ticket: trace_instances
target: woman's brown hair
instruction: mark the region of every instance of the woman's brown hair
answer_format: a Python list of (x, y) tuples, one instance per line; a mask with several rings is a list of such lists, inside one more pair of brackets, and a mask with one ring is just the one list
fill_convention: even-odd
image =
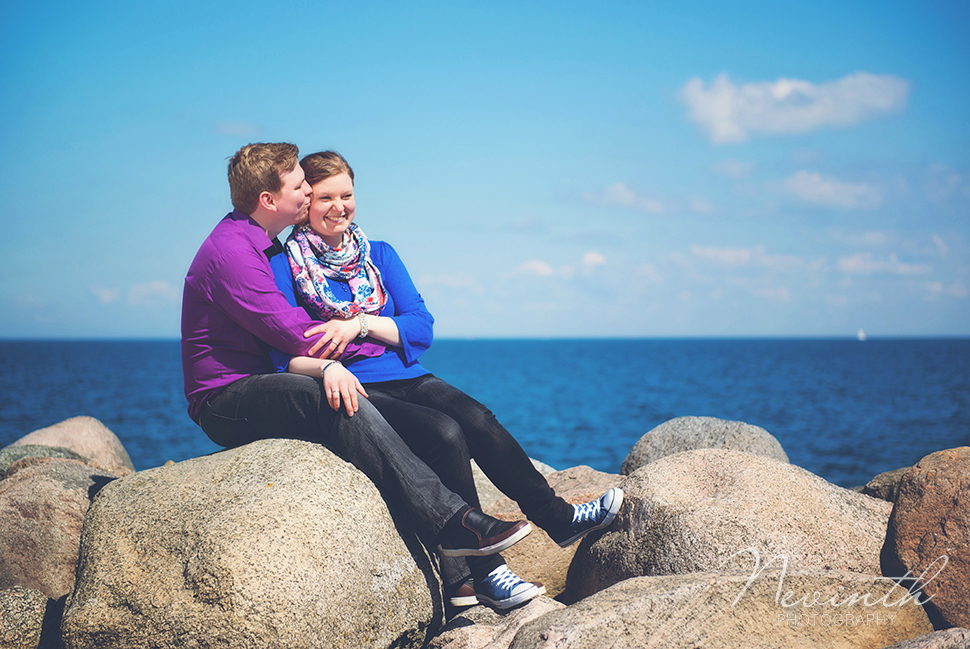
[(305, 173), (307, 183), (312, 186), (323, 180), (346, 172), (353, 182), (354, 172), (344, 158), (338, 153), (334, 151), (325, 151), (309, 154), (299, 162)]

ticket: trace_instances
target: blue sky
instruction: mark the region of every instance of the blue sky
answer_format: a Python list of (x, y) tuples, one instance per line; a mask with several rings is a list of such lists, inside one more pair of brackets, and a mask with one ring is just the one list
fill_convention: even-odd
[(440, 337), (852, 336), (862, 326), (871, 336), (970, 335), (970, 4), (964, 2), (812, 2), (559, 3), (51, 2), (5, 4), (0, 29), (0, 165), (6, 236), (0, 241), (0, 337), (178, 337), (182, 278), (201, 241), (229, 208), (225, 159), (247, 141), (292, 141), (305, 153), (330, 148), (343, 152), (357, 173), (357, 221), (369, 236), (395, 245), (435, 316)]

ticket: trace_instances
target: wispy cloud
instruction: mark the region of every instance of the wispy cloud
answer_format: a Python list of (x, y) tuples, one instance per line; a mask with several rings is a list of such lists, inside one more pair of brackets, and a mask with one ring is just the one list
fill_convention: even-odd
[(941, 282), (930, 282), (926, 283), (925, 288), (929, 292), (931, 299), (945, 295), (958, 298), (966, 298), (968, 294), (967, 286), (960, 279), (947, 286)]
[(929, 167), (925, 173), (923, 181), (924, 194), (929, 200), (942, 203), (955, 199), (970, 199), (970, 176), (942, 164), (934, 164)]
[(427, 274), (422, 276), (417, 283), (422, 293), (428, 296), (439, 296), (444, 293), (472, 294), (479, 295), (483, 293), (483, 287), (475, 277), (467, 274), (458, 274), (436, 275)]
[(695, 258), (723, 267), (734, 268), (749, 266), (753, 267), (777, 269), (802, 267), (806, 265), (804, 260), (796, 256), (789, 255), (769, 254), (764, 246), (759, 246), (748, 248), (731, 248), (711, 246), (695, 245), (690, 246), (691, 255)]
[(593, 204), (607, 206), (617, 206), (648, 214), (661, 214), (666, 211), (663, 203), (652, 197), (640, 194), (620, 181), (597, 193), (589, 192), (583, 193), (583, 200)]
[(858, 72), (834, 81), (818, 84), (796, 79), (781, 78), (774, 82), (762, 82), (736, 85), (725, 75), (718, 76), (709, 86), (700, 78), (691, 78), (681, 90), (681, 99), (688, 106), (690, 119), (699, 125), (716, 145), (746, 141), (752, 134), (781, 135), (808, 132), (819, 128), (850, 126), (880, 115), (900, 111), (907, 105), (910, 82), (892, 75), (875, 75), (864, 72)]
[(886, 245), (888, 243), (895, 240), (895, 236), (892, 232), (877, 231), (855, 232), (849, 232), (841, 230), (831, 230), (827, 233), (830, 239), (839, 244), (849, 246), (857, 246), (874, 247)]
[(606, 257), (597, 251), (587, 251), (582, 257), (581, 261), (584, 274), (590, 274), (598, 267), (606, 263)]
[(814, 204), (849, 209), (870, 209), (878, 207), (882, 202), (882, 189), (868, 183), (856, 183), (841, 181), (832, 177), (805, 171), (799, 171), (785, 179), (783, 185), (786, 191), (803, 201)]
[(120, 292), (117, 288), (90, 287), (90, 293), (94, 294), (99, 303), (105, 305), (113, 303), (118, 299)]
[(178, 303), (180, 296), (180, 292), (178, 288), (164, 281), (159, 280), (150, 282), (135, 284), (128, 290), (128, 305), (147, 308), (156, 308)]
[(547, 262), (535, 259), (524, 261), (510, 273), (514, 276), (521, 275), (544, 277), (554, 277), (557, 273)]
[(697, 214), (705, 215), (709, 214), (713, 214), (718, 211), (717, 207), (712, 203), (700, 197), (691, 197), (688, 202), (689, 210)]
[(755, 168), (755, 163), (732, 159), (728, 159), (718, 162), (713, 168), (714, 172), (718, 175), (737, 180), (743, 180), (748, 178)]
[(916, 275), (930, 273), (933, 269), (930, 264), (908, 263), (900, 262), (896, 254), (892, 253), (888, 258), (881, 259), (874, 257), (870, 252), (861, 252), (840, 258), (837, 263), (839, 270), (846, 273), (867, 275), (875, 273), (886, 273), (902, 275)]
[(261, 130), (257, 124), (241, 121), (221, 121), (213, 125), (213, 130), (218, 134), (243, 137), (250, 137), (258, 135)]

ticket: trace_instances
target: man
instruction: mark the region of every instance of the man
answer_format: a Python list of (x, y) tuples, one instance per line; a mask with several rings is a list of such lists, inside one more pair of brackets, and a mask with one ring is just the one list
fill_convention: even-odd
[[(441, 546), (448, 557), (483, 557), (492, 557), (532, 531), (527, 521), (504, 522), (475, 510), (442, 485), (437, 475), (419, 459), (364, 397), (366, 393), (353, 375), (339, 363), (327, 364), (321, 379), (276, 371), (268, 352), (271, 347), (292, 354), (348, 359), (357, 356), (377, 356), (385, 350), (381, 344), (361, 341), (347, 346), (342, 353), (323, 345), (315, 323), (301, 308), (291, 307), (276, 287), (269, 259), (283, 249), (276, 236), (308, 214), (310, 192), (294, 145), (261, 143), (244, 146), (231, 158), (228, 176), (234, 209), (217, 226), (201, 246), (188, 271), (184, 286), (182, 320), (182, 362), (190, 416), (216, 444), (232, 448), (261, 438), (296, 437), (323, 443), (364, 472), (384, 494), (398, 494), (413, 516), (417, 533), (428, 547)], [(520, 581), (506, 585), (508, 600), (539, 592), (536, 585)], [(340, 392), (340, 410), (329, 407), (322, 381)], [(463, 564), (450, 578), (452, 587), (464, 583), (469, 571)]]

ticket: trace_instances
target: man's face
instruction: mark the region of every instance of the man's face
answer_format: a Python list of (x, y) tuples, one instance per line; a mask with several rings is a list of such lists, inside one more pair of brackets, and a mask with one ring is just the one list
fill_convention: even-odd
[(300, 165), (296, 165), (292, 171), (281, 176), (282, 186), (279, 192), (273, 195), (280, 221), (292, 225), (303, 219), (307, 216), (310, 203), (311, 187), (305, 182), (305, 173)]

